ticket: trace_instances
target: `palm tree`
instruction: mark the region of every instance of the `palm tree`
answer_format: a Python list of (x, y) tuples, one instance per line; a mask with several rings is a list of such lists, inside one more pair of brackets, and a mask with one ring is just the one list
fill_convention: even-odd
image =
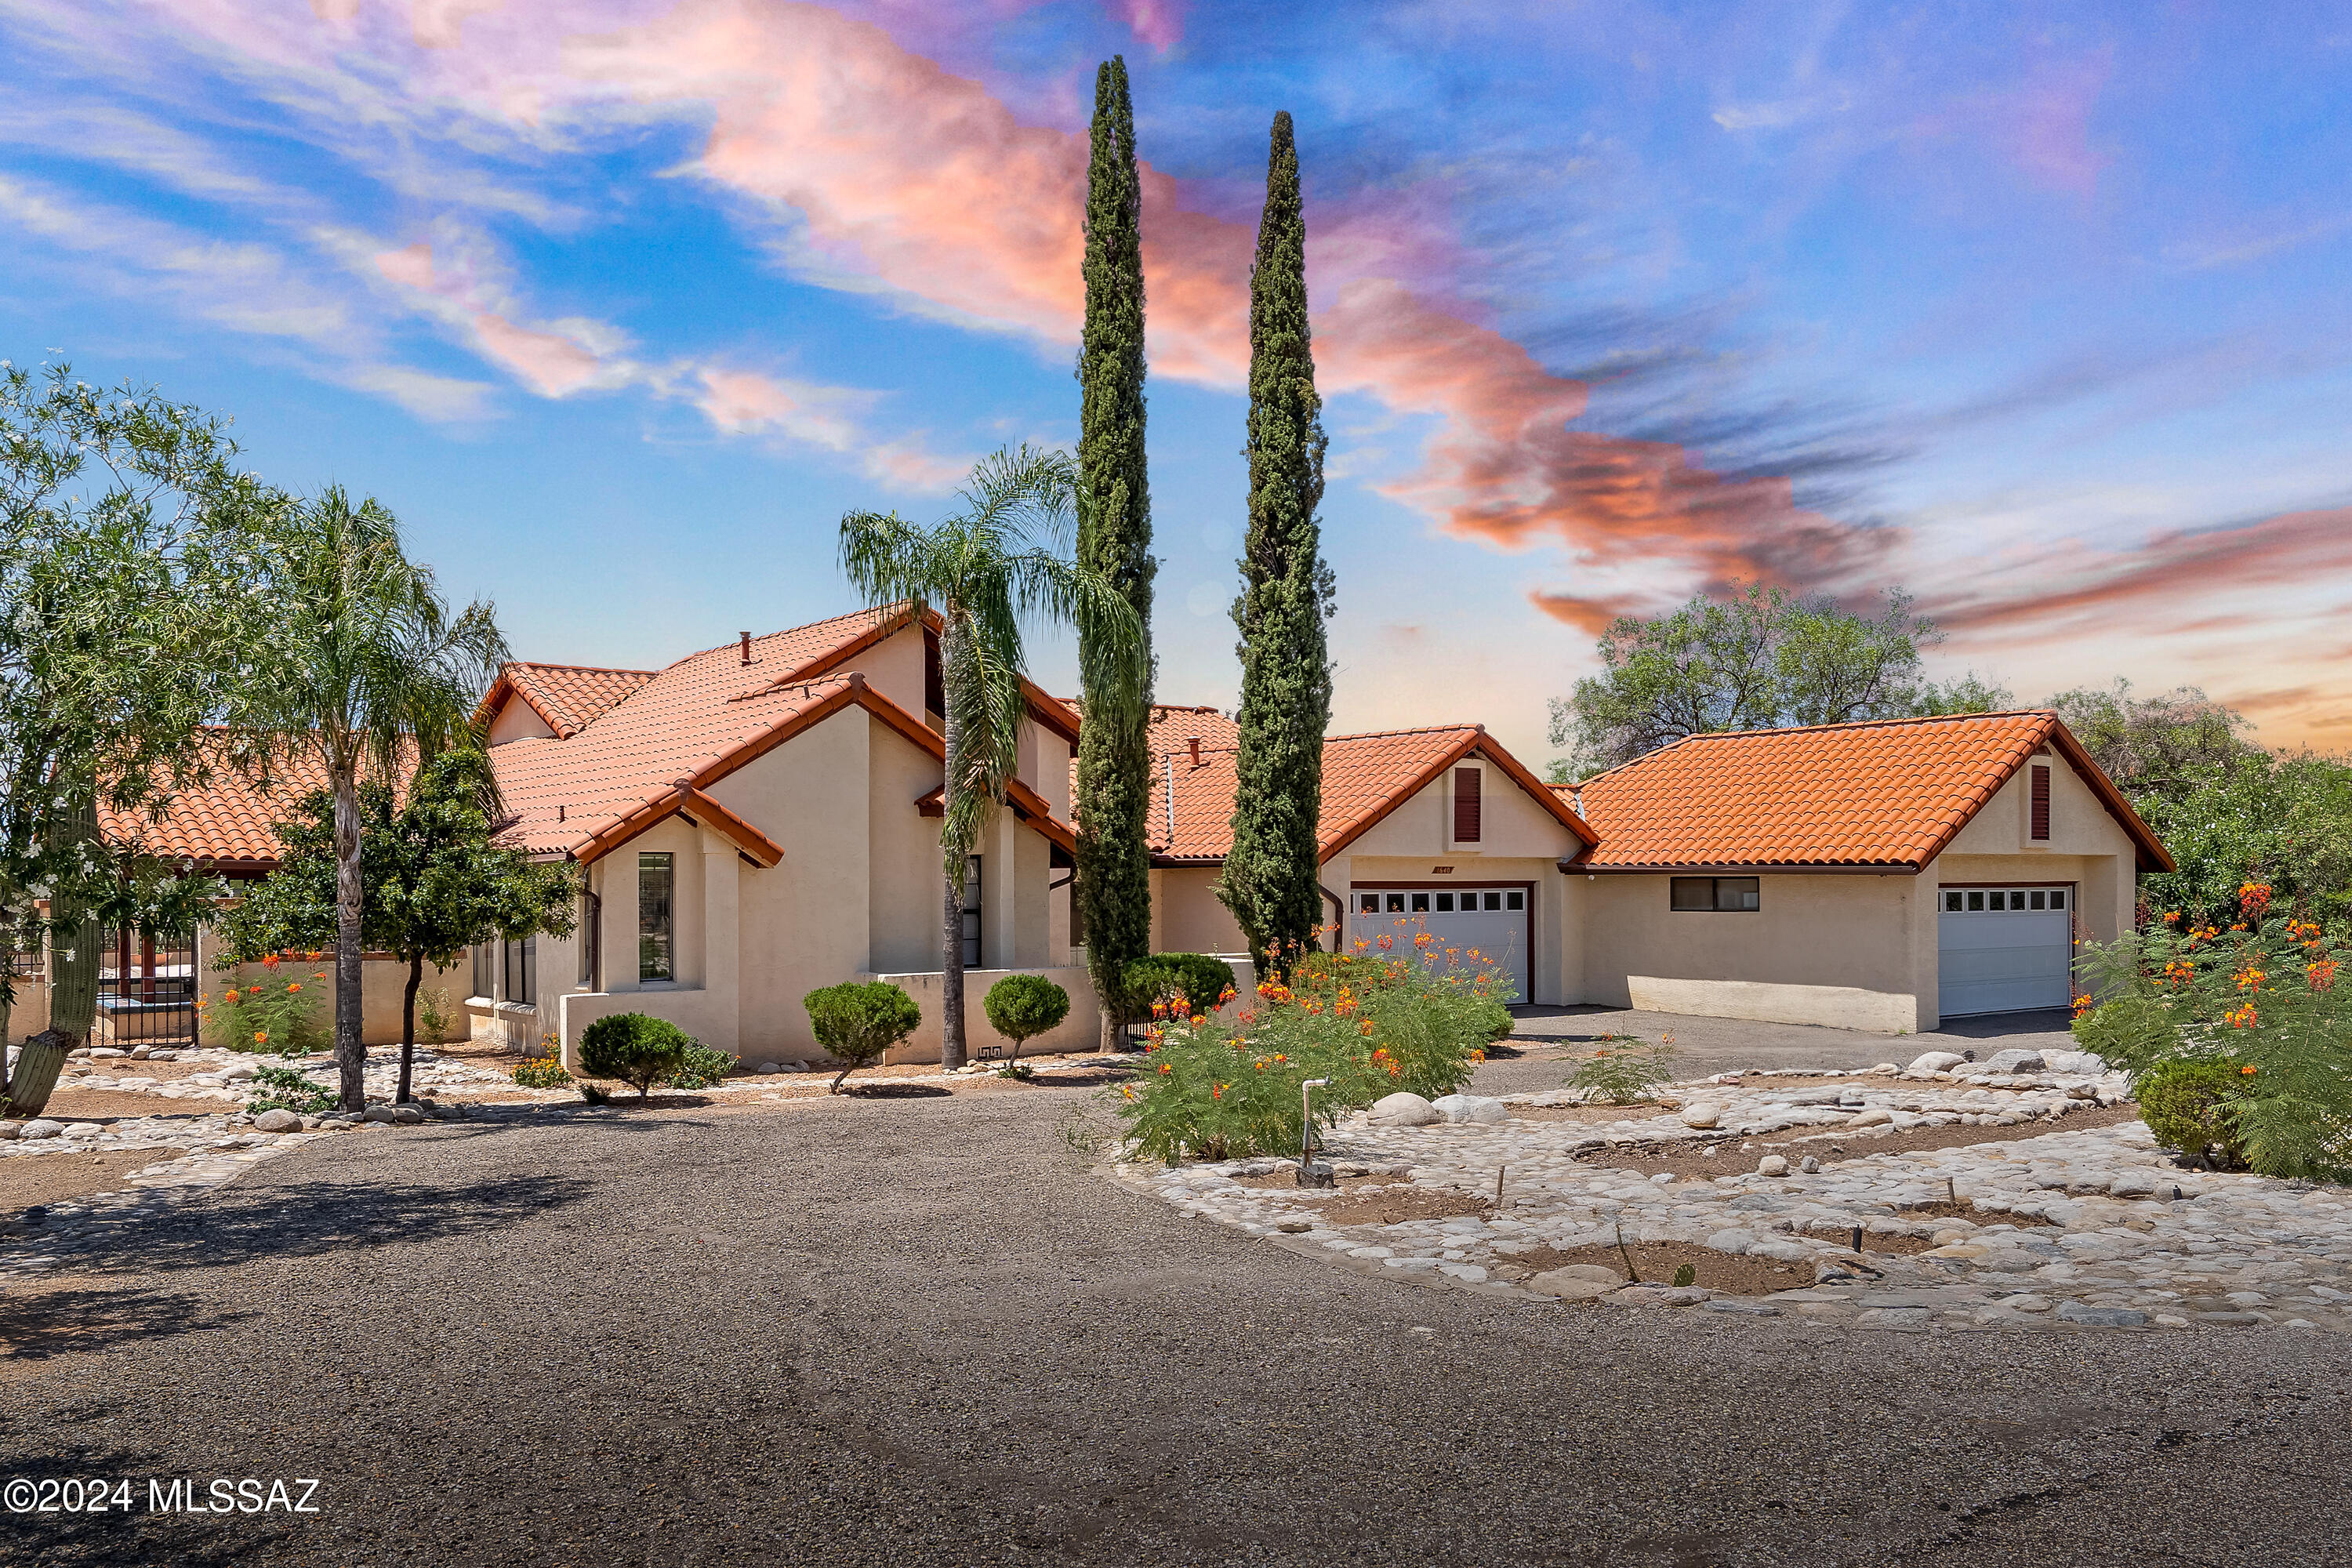
[(332, 800), (336, 876), (335, 1047), (343, 1110), (364, 1109), (362, 982), (361, 779), (394, 779), (404, 762), (431, 758), (465, 735), (478, 697), (509, 653), (488, 602), (477, 601), (454, 618), (440, 597), (431, 570), (406, 559), (394, 517), (372, 499), (354, 508), (342, 489), (332, 487), (310, 502), (289, 500), (267, 512), (247, 533), (247, 549), (221, 559), (221, 569), (240, 572), (268, 611), (229, 715), (245, 765), (263, 777), (304, 756), (321, 763)]
[(1063, 559), (1052, 550), (1066, 539), (1079, 494), (1076, 462), (1061, 452), (1039, 452), (1024, 445), (982, 459), (960, 492), (961, 509), (928, 530), (888, 514), (853, 510), (841, 520), (840, 550), (844, 573), (873, 605), (909, 601), (938, 606), (944, 709), (942, 1067), (965, 1065), (962, 896), (968, 858), (1016, 770), (1018, 729), (1024, 716), (1023, 618), (1039, 615), (1078, 629), (1082, 658), (1103, 666), (1087, 671), (1088, 689), (1118, 684), (1140, 690), (1147, 675), (1142, 629), (1132, 607), (1108, 577)]

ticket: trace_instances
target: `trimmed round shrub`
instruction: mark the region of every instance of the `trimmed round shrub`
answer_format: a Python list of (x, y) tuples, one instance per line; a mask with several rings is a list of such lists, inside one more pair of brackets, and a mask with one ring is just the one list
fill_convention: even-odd
[(1017, 1063), (1024, 1041), (1055, 1028), (1067, 1017), (1071, 1002), (1065, 988), (1039, 974), (1011, 974), (994, 983), (985, 995), (982, 1007), (992, 1028), (1013, 1043), (1013, 1062)]
[(1197, 1011), (1205, 1014), (1219, 1005), (1219, 998), (1235, 987), (1235, 977), (1230, 964), (1209, 955), (1183, 952), (1162, 952), (1150, 955), (1129, 965), (1127, 974), (1128, 986), (1139, 1010), (1181, 995)]
[(879, 1060), (890, 1047), (904, 1039), (921, 1023), (920, 1008), (902, 988), (886, 982), (845, 983), (811, 992), (803, 998), (816, 1041), (844, 1065), (828, 1089), (828, 1093), (839, 1093), (843, 1080), (856, 1068)]
[(2243, 1169), (2247, 1161), (2232, 1107), (2251, 1095), (2241, 1063), (2230, 1058), (2160, 1060), (2137, 1076), (2134, 1089), (2144, 1119), (2158, 1143), (2225, 1169)]
[(641, 1100), (646, 1097), (652, 1085), (667, 1079), (681, 1068), (692, 1041), (673, 1024), (645, 1014), (626, 1013), (606, 1016), (589, 1024), (583, 1034), (580, 1054), (581, 1068), (589, 1076), (618, 1079), (635, 1088)]

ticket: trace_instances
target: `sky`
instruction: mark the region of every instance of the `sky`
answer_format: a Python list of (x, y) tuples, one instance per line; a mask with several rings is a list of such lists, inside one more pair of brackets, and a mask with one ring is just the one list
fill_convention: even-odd
[[(2352, 19), (2337, 7), (2210, 4), (1478, 4), (1474, 0), (1287, 6), (1197, 0), (0, 0), (13, 89), (0, 104), (0, 358), (140, 384), (232, 416), (250, 465), (292, 489), (339, 483), (391, 506), (453, 600), (490, 597), (519, 658), (636, 668), (855, 607), (835, 560), (839, 518), (855, 508), (937, 519), (973, 459), (1005, 444), (1074, 445), (1087, 123), (1099, 60), (1128, 61), (1143, 174), (1160, 700), (1232, 706), (1239, 689), (1230, 606), (1244, 526), (1247, 276), (1275, 111), (1297, 122), (1318, 374), (1330, 440), (1322, 538), (1337, 578), (1335, 730), (1480, 721), (1529, 763), (1547, 760), (1546, 701), (1593, 669), (1600, 626), (1758, 578), (1865, 609), (1901, 588), (1945, 628), (1929, 673), (1977, 672), (2033, 704), (2076, 686), (2201, 687), (2246, 712), (2269, 743), (2352, 751)], [(1035, 671), (1055, 690), (1075, 681), (1067, 639), (1040, 630)]]

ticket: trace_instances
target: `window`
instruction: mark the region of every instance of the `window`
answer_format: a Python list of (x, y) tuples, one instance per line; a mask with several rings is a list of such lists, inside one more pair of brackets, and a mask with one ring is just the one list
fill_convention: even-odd
[[(1680, 911), (1755, 912), (1759, 910), (1759, 879), (1756, 878), (1673, 878), (1670, 888), (1670, 910)], [(1515, 900), (1524, 896), (1514, 894)]]
[(1481, 836), (1482, 816), (1482, 772), (1478, 767), (1459, 767), (1454, 771), (1454, 841), (1465, 843), (1478, 842)]
[(1941, 896), (1941, 910), (1947, 913), (2064, 911), (2067, 908), (2067, 891), (2062, 889), (1945, 889)]
[(1366, 893), (1360, 896), (1360, 912), (1370, 914), (1381, 912), (1381, 904), (1380, 893)]
[(963, 962), (969, 967), (978, 967), (982, 962), (982, 858), (976, 855), (968, 858), (966, 877), (962, 898)]
[(1390, 893), (1386, 895), (1386, 912), (1403, 913), (1405, 910), (1404, 896), (1401, 893)]
[(493, 944), (485, 943), (475, 946), (472, 951), (473, 969), (471, 994), (478, 997), (489, 998), (494, 996), (496, 983), (494, 952)]
[(675, 980), (674, 928), (675, 874), (673, 855), (649, 852), (638, 856), (639, 927), (639, 982), (669, 982)]
[[(1503, 896), (1504, 906), (1507, 910), (1518, 911), (1524, 910), (1525, 892), (1521, 889), (1511, 889), (1505, 892)], [(1752, 890), (1749, 896), (1750, 901), (1744, 908), (1754, 908)], [(1753, 882), (1751, 879), (1749, 886), (1753, 888)]]
[(1454, 911), (1454, 895), (1447, 892), (1440, 892), (1435, 895), (1435, 912), (1446, 913)]
[(1417, 892), (1411, 895), (1411, 912), (1419, 913), (1430, 912), (1431, 903), (1430, 894), (1423, 892)]
[(578, 983), (593, 992), (602, 988), (597, 984), (601, 961), (601, 898), (595, 893), (583, 890), (580, 927), (580, 956)]
[(2030, 837), (2034, 841), (2048, 841), (2051, 837), (2051, 771), (2048, 766), (2037, 764), (2031, 769), (2031, 816)]
[(504, 1000), (524, 1005), (536, 1005), (536, 936), (518, 940), (509, 940), (503, 942)]

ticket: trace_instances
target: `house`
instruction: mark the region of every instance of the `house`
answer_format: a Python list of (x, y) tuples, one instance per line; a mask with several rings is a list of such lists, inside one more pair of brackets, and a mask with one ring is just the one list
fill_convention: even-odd
[[(1935, 1028), (1943, 1018), (2068, 1004), (2075, 942), (2111, 940), (2132, 926), (2137, 871), (2172, 868), (2164, 848), (2053, 712), (2021, 711), (1693, 736), (1573, 786), (1545, 785), (1475, 726), (1328, 738), (1319, 835), (1323, 893), (1349, 943), (1396, 935), (1400, 923), (1499, 958), (1525, 999), (1898, 1032)], [(1235, 777), (1232, 742), (1214, 735), (1165, 753), (1153, 849), (1155, 944), (1213, 950), (1240, 939), (1213, 889), (1227, 849)]]
[[(2020, 711), (1692, 737), (1574, 785), (1548, 784), (1475, 724), (1332, 736), (1325, 742), (1318, 878), (1337, 945), (1426, 931), (1496, 959), (1523, 999), (1906, 1032), (1959, 1016), (2066, 1005), (2074, 944), (2129, 929), (2137, 870), (2170, 868), (2166, 852), (2053, 713)], [(718, 646), (652, 671), (522, 662), (507, 665), (478, 710), (520, 847), (580, 868), (583, 897), (576, 933), (485, 945), (457, 975), (472, 1031), (530, 1047), (552, 1036), (570, 1057), (588, 1023), (618, 1011), (647, 1011), (753, 1064), (818, 1057), (800, 999), (818, 986), (877, 976), (907, 987), (926, 1020), (901, 1059), (936, 1056), (944, 890), (938, 831), (943, 759), (936, 617), (902, 605)], [(1075, 840), (1070, 806), (1079, 708), (1030, 687), (1010, 797), (967, 864), (961, 903), (973, 1049), (994, 1044), (978, 1002), (1003, 973), (1042, 972), (1071, 992), (1071, 1016), (1042, 1047), (1083, 1047), (1097, 1029), (1070, 890)], [(1214, 890), (1230, 847), (1239, 734), (1215, 709), (1159, 705), (1150, 719), (1155, 784), (1148, 822), (1154, 949), (1239, 956), (1246, 944)], [(162, 823), (117, 824), (109, 831), (236, 875), (267, 872), (283, 805), (231, 773), (183, 797)], [(370, 982), (369, 1037), (394, 1026), (384, 1012)]]

